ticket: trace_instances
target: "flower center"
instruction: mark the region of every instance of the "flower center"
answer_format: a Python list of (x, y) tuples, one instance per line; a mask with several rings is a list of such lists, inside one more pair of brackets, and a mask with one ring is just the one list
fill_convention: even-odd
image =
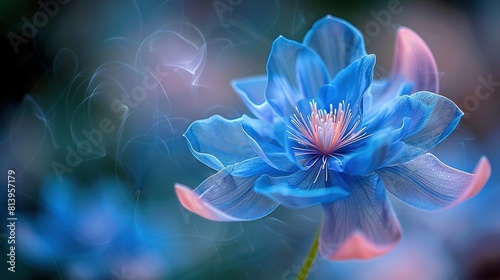
[[(329, 112), (323, 109), (318, 110), (316, 101), (312, 100), (310, 103), (311, 112), (306, 119), (296, 106), (296, 113), (292, 116), (291, 121), (295, 129), (288, 131), (290, 139), (298, 143), (300, 145), (292, 147), (295, 157), (306, 157), (306, 162), (305, 166), (309, 168), (320, 161), (321, 165), (314, 181), (316, 182), (322, 170), (326, 171), (328, 163), (328, 159), (332, 158), (338, 161), (341, 166), (342, 162), (336, 157), (341, 154), (336, 152), (340, 149), (370, 136), (365, 133), (366, 126), (358, 130), (358, 127), (361, 121), (359, 116), (350, 129), (349, 128), (353, 115), (349, 104), (345, 105), (345, 102), (339, 103), (337, 108), (334, 109), (331, 103)], [(325, 180), (328, 180), (328, 172), (325, 172)]]

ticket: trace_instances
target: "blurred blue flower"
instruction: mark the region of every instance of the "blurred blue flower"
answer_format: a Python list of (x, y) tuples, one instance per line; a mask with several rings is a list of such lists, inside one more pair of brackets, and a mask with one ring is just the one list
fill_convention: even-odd
[(165, 259), (163, 247), (147, 238), (141, 231), (133, 209), (126, 198), (119, 190), (119, 185), (110, 181), (101, 181), (95, 185), (82, 188), (73, 183), (65, 181), (59, 182), (54, 180), (43, 186), (40, 203), (41, 211), (35, 215), (26, 215), (19, 219), (18, 233), (23, 239), (18, 245), (22, 258), (32, 264), (56, 271), (66, 279), (156, 279), (165, 273)]
[(485, 184), (490, 174), (490, 165), (485, 157), (481, 158), (473, 174), (464, 172), (445, 165), (429, 152), (454, 130), (463, 114), (453, 102), (438, 94), (438, 71), (433, 55), (420, 37), (408, 28), (399, 28), (397, 32), (394, 62), (391, 74), (383, 80), (373, 80), (375, 56), (366, 53), (361, 33), (350, 24), (329, 15), (317, 22), (300, 43), (280, 37), (274, 41), (267, 64), (267, 76), (234, 81), (232, 85), (256, 118), (245, 116), (231, 121), (218, 116), (194, 122), (185, 133), (190, 150), (197, 159), (218, 172), (205, 180), (194, 190), (180, 184), (175, 185), (177, 196), (184, 207), (208, 219), (220, 221), (241, 221), (258, 219), (267, 215), (281, 204), (293, 207), (323, 206), (324, 218), (319, 241), (320, 252), (326, 259), (370, 258), (386, 253), (396, 245), (401, 236), (400, 225), (387, 198), (386, 190), (406, 203), (423, 210), (437, 210), (452, 206), (476, 194)]

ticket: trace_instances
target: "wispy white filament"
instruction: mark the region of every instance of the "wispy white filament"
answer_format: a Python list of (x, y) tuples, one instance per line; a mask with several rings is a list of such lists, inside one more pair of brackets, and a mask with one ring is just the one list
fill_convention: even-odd
[[(328, 157), (333, 158), (340, 162), (336, 156), (340, 155), (336, 151), (340, 149), (370, 136), (365, 133), (366, 126), (358, 130), (361, 121), (359, 116), (350, 129), (349, 128), (353, 115), (349, 104), (346, 105), (344, 101), (338, 104), (338, 107), (334, 109), (331, 103), (329, 113), (326, 110), (317, 108), (317, 104), (314, 100), (310, 102), (311, 113), (305, 118), (296, 106), (296, 113), (291, 117), (291, 122), (295, 128), (289, 132), (289, 138), (301, 145), (293, 147), (295, 157), (309, 156), (310, 167), (320, 161), (321, 165), (314, 182), (316, 182), (322, 170), (327, 170)], [(325, 172), (325, 180), (328, 180), (328, 172)]]

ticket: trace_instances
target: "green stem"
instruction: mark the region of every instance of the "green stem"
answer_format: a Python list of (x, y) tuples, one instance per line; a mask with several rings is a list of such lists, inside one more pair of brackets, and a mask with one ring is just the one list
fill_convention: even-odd
[(320, 231), (318, 227), (318, 229), (313, 242), (310, 248), (307, 256), (302, 265), (301, 269), (298, 274), (296, 279), (299, 280), (304, 280), (307, 278), (308, 274), (317, 254), (318, 248), (318, 244)]

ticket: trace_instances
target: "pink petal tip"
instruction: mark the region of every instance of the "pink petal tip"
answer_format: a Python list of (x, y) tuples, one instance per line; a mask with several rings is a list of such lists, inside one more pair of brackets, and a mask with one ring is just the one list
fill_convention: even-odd
[(363, 233), (359, 232), (355, 232), (347, 238), (341, 246), (332, 254), (328, 256), (322, 252), (324, 256), (331, 260), (340, 260), (363, 259), (369, 259), (377, 257), (385, 254), (392, 250), (399, 242), (400, 238), (390, 243), (386, 244), (377, 244), (368, 239)]
[(395, 47), (395, 52), (392, 71), (392, 75), (402, 75), (409, 81), (415, 83), (413, 92), (421, 91), (423, 90), (438, 93), (439, 89), (439, 75), (437, 65), (430, 49), (422, 38), (414, 31), (406, 27), (399, 27), (397, 31)]
[(489, 178), (491, 174), (491, 167), (489, 162), (486, 156), (482, 156), (475, 168), (473, 172), (474, 176), (472, 180), (458, 199), (453, 202), (449, 207), (454, 206), (476, 195), (484, 186)]
[(239, 219), (232, 217), (217, 209), (201, 198), (197, 193), (193, 192), (193, 190), (186, 186), (181, 184), (175, 184), (175, 191), (178, 198), (181, 204), (188, 210), (200, 216), (210, 220), (217, 221), (236, 221)]

